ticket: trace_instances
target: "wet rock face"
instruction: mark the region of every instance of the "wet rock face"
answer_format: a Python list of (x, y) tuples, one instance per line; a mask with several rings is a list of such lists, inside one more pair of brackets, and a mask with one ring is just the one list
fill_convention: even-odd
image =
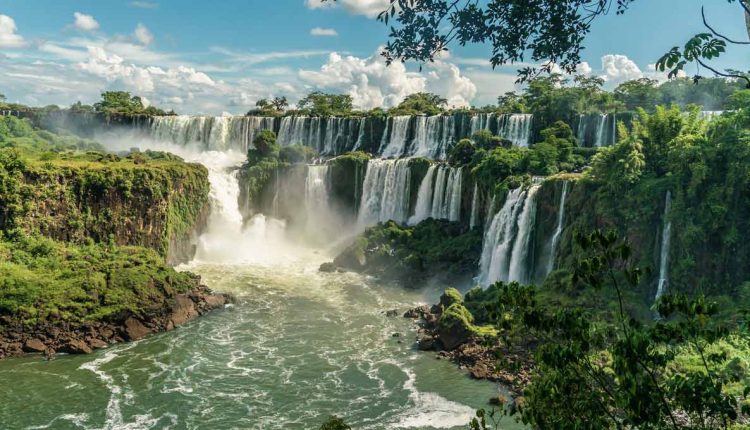
[(141, 323), (141, 322), (132, 316), (125, 321), (124, 326), (124, 332), (128, 340), (133, 341), (138, 340), (146, 336), (151, 333), (151, 330)]

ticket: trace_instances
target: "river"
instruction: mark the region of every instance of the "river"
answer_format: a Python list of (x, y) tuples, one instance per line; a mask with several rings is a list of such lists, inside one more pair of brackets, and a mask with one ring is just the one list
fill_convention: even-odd
[[(399, 317), (385, 317), (386, 310), (398, 309), (400, 313), (421, 303), (435, 303), (440, 289), (409, 290), (355, 274), (318, 272), (319, 265), (331, 258), (327, 250), (306, 248), (285, 237), (283, 223), (259, 216), (243, 229), (237, 217), (236, 179), (227, 168), (238, 160), (225, 154), (203, 153), (196, 157), (210, 169), (212, 212), (207, 232), (201, 237), (196, 260), (179, 268), (200, 274), (205, 284), (217, 291), (234, 294), (236, 303), (172, 331), (127, 344), (118, 345), (84, 356), (60, 355), (48, 362), (38, 356), (0, 361), (0, 428), (14, 429), (316, 429), (332, 413), (343, 417), (354, 429), (463, 429), (478, 407), (486, 407), (489, 398), (499, 395), (496, 384), (472, 380), (453, 364), (415, 349), (413, 321)], [(509, 422), (507, 428), (518, 427)]]

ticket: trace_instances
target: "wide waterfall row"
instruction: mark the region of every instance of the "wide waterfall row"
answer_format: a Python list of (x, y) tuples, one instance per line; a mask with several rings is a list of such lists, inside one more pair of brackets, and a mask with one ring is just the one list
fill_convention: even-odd
[(295, 116), (293, 117), (284, 117), (280, 119), (277, 140), (280, 145), (285, 146), (299, 144), (315, 148), (321, 155), (337, 155), (349, 151), (358, 150), (363, 142), (365, 127), (365, 118), (330, 118)]
[(257, 117), (240, 117), (222, 116), (214, 117), (192, 116), (165, 116), (163, 117), (153, 117), (149, 124), (145, 124), (151, 137), (156, 140), (169, 142), (183, 146), (197, 144), (202, 145), (205, 149), (221, 151), (231, 149), (247, 151), (259, 130), (273, 128), (273, 118)]
[(586, 147), (601, 147), (613, 145), (617, 140), (617, 116), (614, 114), (592, 114), (590, 115), (580, 115), (577, 130), (578, 145)]
[(387, 158), (418, 156), (439, 160), (445, 159), (450, 149), (460, 139), (469, 137), (479, 130), (486, 129), (521, 146), (528, 146), (532, 136), (532, 116), (527, 114), (473, 114), (458, 113), (453, 115), (376, 117), (359, 118), (361, 117), (329, 118), (300, 116), (275, 117), (221, 116), (216, 117), (194, 116), (174, 116), (154, 117), (136, 125), (153, 139), (183, 145), (199, 145), (206, 149), (217, 150), (233, 149), (243, 151), (251, 147), (255, 137), (260, 130), (269, 129), (276, 133), (279, 144), (283, 146), (299, 144), (314, 148), (323, 156), (333, 156), (352, 151), (361, 150)]
[(536, 183), (527, 189), (519, 188), (509, 191), (508, 195), (502, 208), (494, 217), (486, 230), (483, 245), (483, 250), (480, 262), (480, 285), (489, 285), (498, 281), (528, 283), (531, 279), (530, 256), (532, 232), (536, 219), (537, 206), (536, 201), (536, 196), (541, 184)]

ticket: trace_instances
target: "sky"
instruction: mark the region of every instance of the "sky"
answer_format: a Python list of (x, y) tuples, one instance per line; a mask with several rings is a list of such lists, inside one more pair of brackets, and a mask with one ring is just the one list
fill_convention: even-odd
[[(493, 69), (489, 65), (489, 45), (453, 46), (447, 55), (419, 70), (417, 63), (397, 64), (387, 67), (378, 53), (387, 41), (388, 28), (374, 18), (389, 0), (340, 0), (323, 4), (318, 0), (227, 0), (217, 1), (151, 0), (0, 0), (0, 91), (10, 101), (38, 106), (52, 104), (66, 106), (78, 100), (88, 104), (96, 101), (103, 90), (123, 90), (143, 96), (149, 103), (184, 114), (243, 114), (261, 98), (283, 95), (293, 102), (314, 90), (351, 94), (356, 108), (394, 107), (408, 94), (426, 90), (446, 97), (452, 106), (495, 104), (498, 94), (519, 89), (515, 84), (517, 64)], [(610, 13), (596, 21), (587, 39), (579, 72), (605, 78), (608, 89), (626, 80), (644, 77), (666, 79), (652, 68), (657, 59), (673, 46), (683, 44), (690, 36), (703, 30), (699, 9), (704, 5), (709, 20), (733, 38), (747, 40), (743, 18), (737, 6), (724, 0), (636, 0), (623, 17)], [(747, 49), (733, 49), (714, 64), (722, 68), (750, 69)]]

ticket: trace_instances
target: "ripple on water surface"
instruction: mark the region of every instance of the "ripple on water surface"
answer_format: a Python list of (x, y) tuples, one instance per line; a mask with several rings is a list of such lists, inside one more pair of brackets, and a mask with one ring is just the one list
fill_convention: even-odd
[[(311, 254), (302, 260), (273, 266), (194, 264), (187, 268), (202, 275), (209, 287), (236, 295), (237, 303), (169, 333), (159, 334), (135, 343), (116, 346), (89, 356), (62, 356), (48, 363), (34, 357), (0, 361), (0, 420), (5, 428), (165, 429), (210, 429), (233, 428), (272, 429), (316, 428), (331, 414), (343, 415), (354, 428), (371, 429), (402, 428), (460, 428), (498, 391), (494, 384), (472, 381), (450, 364), (414, 350), (411, 344), (411, 322), (401, 318), (385, 318), (383, 310), (407, 307), (437, 298), (437, 291), (408, 291), (390, 285), (375, 285), (353, 274), (321, 274), (316, 270), (321, 258)], [(400, 339), (391, 336), (396, 332), (404, 334)]]

